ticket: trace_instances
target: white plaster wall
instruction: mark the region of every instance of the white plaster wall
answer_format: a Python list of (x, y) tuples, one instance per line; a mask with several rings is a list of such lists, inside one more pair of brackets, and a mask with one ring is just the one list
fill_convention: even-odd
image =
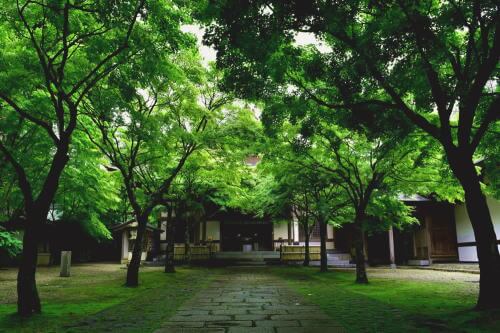
[[(334, 242), (330, 241), (328, 241), (327, 240), (326, 245), (327, 250), (335, 249), (334, 248)], [(321, 244), (320, 242), (312, 241), (308, 244), (311, 246), (320, 246)], [(305, 242), (299, 242), (300, 247), (301, 246), (305, 246)]]
[(207, 240), (211, 238), (213, 240), (220, 240), (220, 222), (218, 221), (207, 221)]
[[(457, 243), (471, 242), (475, 241), (473, 230), (467, 212), (465, 204), (462, 203), (455, 206), (455, 215), (457, 238)], [(488, 197), (487, 201), (497, 237), (497, 239), (500, 239), (500, 201)], [(478, 261), (477, 254), (475, 246), (458, 246), (459, 260), (461, 261)], [(499, 249), (500, 251), (500, 244)]]
[(298, 221), (294, 221), (293, 224), (292, 237), (294, 242), (298, 242), (299, 240), (299, 225)]
[(161, 230), (163, 230), (162, 234), (161, 232), (160, 235), (160, 239), (162, 240), (166, 240), (166, 221), (165, 221), (161, 223)]
[(327, 225), (327, 239), (333, 239), (334, 237), (334, 229), (332, 225)]
[(284, 239), (288, 239), (288, 227), (287, 223), (275, 223), (274, 225), (273, 223), (274, 240), (278, 240), (280, 238)]
[(463, 247), (458, 247), (459, 261), (464, 262), (476, 262), (478, 261), (477, 254), (476, 250), (477, 252), (476, 246), (467, 246)]

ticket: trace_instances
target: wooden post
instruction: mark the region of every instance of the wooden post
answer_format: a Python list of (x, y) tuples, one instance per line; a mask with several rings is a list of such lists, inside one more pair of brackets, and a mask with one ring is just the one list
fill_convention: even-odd
[(202, 240), (204, 244), (207, 240), (207, 220), (205, 219), (203, 219), (202, 224)]
[(61, 251), (61, 258), (60, 273), (60, 277), (70, 277), (71, 256), (71, 251)]
[(432, 250), (431, 230), (432, 221), (430, 216), (426, 216), (425, 218), (426, 226), (426, 238), (428, 253), (428, 257), (429, 263), (431, 266), (432, 262), (432, 256), (431, 258)]
[(396, 268), (395, 258), (394, 243), (394, 237), (393, 228), (391, 225), (388, 231), (389, 241), (390, 263), (390, 267), (392, 268)]
[(411, 259), (415, 259), (417, 258), (417, 254), (416, 237), (416, 232), (418, 232), (414, 230), (412, 233), (413, 253), (413, 258)]
[(366, 232), (362, 231), (362, 237), (363, 245), (364, 243), (363, 249), (365, 260), (366, 261), (368, 261), (368, 238)]
[(287, 229), (288, 233), (288, 237), (287, 235), (288, 239), (287, 241), (289, 246), (290, 245), (292, 244), (292, 222), (288, 222), (288, 226), (287, 224), (288, 230)]

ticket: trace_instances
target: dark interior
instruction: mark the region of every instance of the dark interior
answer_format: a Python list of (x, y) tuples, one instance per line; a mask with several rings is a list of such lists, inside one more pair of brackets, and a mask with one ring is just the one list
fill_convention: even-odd
[(273, 232), (271, 223), (261, 223), (244, 222), (240, 223), (221, 223), (221, 247), (222, 251), (242, 251), (244, 244), (252, 244), (252, 250), (257, 250), (261, 251), (266, 250), (272, 250), (272, 238)]

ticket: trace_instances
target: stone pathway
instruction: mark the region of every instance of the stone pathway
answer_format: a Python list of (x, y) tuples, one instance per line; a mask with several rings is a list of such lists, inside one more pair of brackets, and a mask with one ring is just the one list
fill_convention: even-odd
[(261, 273), (255, 273), (235, 270), (221, 276), (214, 281), (211, 286), (201, 292), (181, 307), (174, 316), (154, 333), (186, 333), (211, 332), (238, 333), (242, 332), (277, 333), (327, 333), (346, 332), (341, 326), (320, 310), (317, 306), (304, 302), (303, 298), (285, 286), (284, 282), (275, 277)]

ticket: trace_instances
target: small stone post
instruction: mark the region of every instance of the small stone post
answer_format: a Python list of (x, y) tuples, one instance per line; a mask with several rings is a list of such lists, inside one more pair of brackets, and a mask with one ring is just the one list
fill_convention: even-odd
[(71, 256), (71, 251), (61, 251), (61, 260), (60, 273), (60, 277), (70, 277)]
[(390, 259), (390, 267), (392, 268), (396, 268), (395, 258), (394, 239), (393, 228), (391, 225), (388, 232), (389, 239), (389, 243)]

